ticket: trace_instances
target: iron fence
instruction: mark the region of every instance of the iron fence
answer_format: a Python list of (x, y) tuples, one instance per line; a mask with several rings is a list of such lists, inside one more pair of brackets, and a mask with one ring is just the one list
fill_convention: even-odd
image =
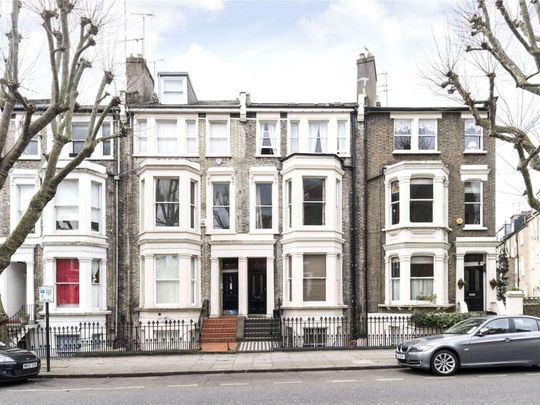
[(281, 318), (281, 344), (283, 348), (293, 349), (304, 348), (347, 347), (351, 345), (350, 327), (349, 320), (345, 317), (322, 317), (318, 318), (312, 317), (306, 318)]
[[(49, 328), (49, 337), (51, 349), (51, 356), (56, 357), (72, 356), (84, 353), (121, 352), (148, 352), (189, 351), (199, 349), (200, 322), (177, 320), (167, 320), (151, 322), (119, 323), (117, 331), (109, 329), (105, 324), (97, 323), (81, 323), (76, 326), (53, 326)], [(26, 326), (22, 328), (10, 328), (10, 338), (19, 337), (17, 345), (37, 353), (39, 357), (46, 357), (46, 328), (40, 324)]]

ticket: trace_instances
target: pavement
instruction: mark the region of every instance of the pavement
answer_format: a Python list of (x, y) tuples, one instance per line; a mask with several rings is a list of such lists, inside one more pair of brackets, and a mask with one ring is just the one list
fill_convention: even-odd
[(382, 350), (324, 350), (280, 351), (249, 353), (200, 353), (156, 355), (140, 355), (113, 357), (85, 357), (51, 358), (51, 372), (46, 372), (46, 362), (43, 358), (40, 377), (59, 378), (88, 378), (144, 376), (154, 376), (194, 374), (240, 373), (294, 371), (383, 369), (397, 367), (393, 348)]

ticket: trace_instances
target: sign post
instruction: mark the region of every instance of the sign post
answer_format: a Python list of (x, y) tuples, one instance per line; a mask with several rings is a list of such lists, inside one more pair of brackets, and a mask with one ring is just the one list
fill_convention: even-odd
[(46, 319), (45, 317), (46, 329), (46, 359), (47, 371), (50, 372), (50, 337), (49, 330), (50, 332), (49, 321), (49, 303), (54, 302), (54, 286), (39, 286), (39, 300), (41, 303), (45, 303), (45, 313)]

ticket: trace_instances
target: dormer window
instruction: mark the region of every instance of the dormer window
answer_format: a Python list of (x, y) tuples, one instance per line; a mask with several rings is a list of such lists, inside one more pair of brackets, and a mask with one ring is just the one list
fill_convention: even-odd
[(162, 76), (160, 81), (161, 89), (161, 102), (164, 104), (183, 104), (187, 103), (186, 80), (184, 77), (172, 76)]

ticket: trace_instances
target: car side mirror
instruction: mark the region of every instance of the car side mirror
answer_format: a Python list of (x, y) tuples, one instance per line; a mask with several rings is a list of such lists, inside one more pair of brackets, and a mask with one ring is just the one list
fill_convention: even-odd
[(489, 330), (489, 328), (485, 327), (483, 329), (482, 327), (478, 333), (477, 332), (477, 336), (483, 337), (482, 336), (486, 335)]
[(2, 342), (0, 342), (0, 349), (2, 349), (2, 350), (8, 347)]

